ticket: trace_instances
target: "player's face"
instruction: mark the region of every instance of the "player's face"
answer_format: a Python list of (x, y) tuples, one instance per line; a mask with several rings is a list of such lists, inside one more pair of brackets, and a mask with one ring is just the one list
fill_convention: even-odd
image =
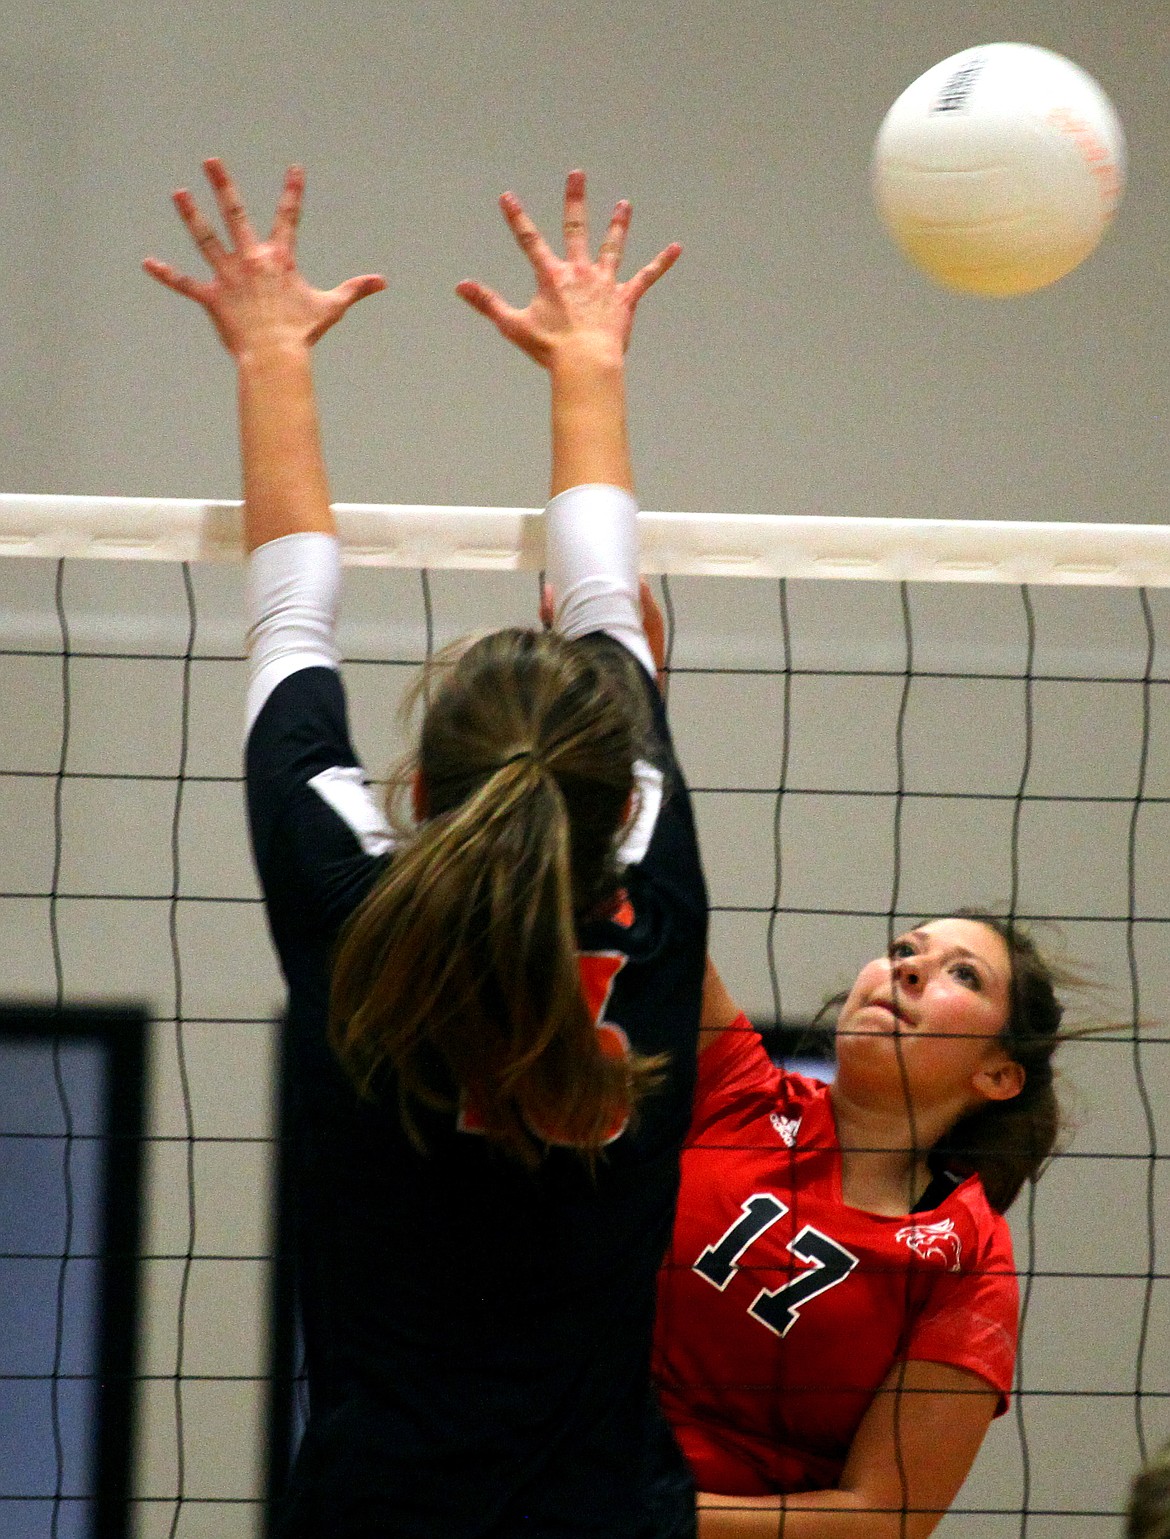
[(1017, 1093), (1021, 1082), (999, 1040), (1010, 1011), (1011, 961), (1006, 943), (994, 930), (974, 920), (948, 918), (932, 921), (895, 939), (886, 957), (877, 958), (862, 969), (839, 1016), (837, 1049), (840, 1071), (856, 1084), (872, 1087), (874, 1093), (904, 1097), (907, 1086), (916, 1105), (954, 1105), (959, 1114), (984, 1100)]

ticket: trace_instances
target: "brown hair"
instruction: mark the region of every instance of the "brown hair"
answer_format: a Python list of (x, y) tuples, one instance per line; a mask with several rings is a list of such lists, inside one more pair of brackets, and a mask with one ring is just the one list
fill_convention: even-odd
[(1127, 1510), (1126, 1539), (1170, 1539), (1170, 1443), (1167, 1443), (1135, 1478)]
[(663, 1060), (605, 1055), (582, 991), (575, 926), (617, 892), (617, 838), (635, 785), (634, 766), (646, 736), (645, 704), (622, 648), (568, 641), (554, 633), (512, 629), (486, 636), (423, 678), (427, 701), (416, 762), (425, 801), (425, 820), (406, 840), (344, 931), (334, 969), (330, 1029), (334, 1049), (359, 1090), (368, 1096), (393, 1084), (406, 1130), (421, 1148), (417, 1109), (474, 1109), (477, 1128), (514, 1157), (534, 1166), (545, 1138), (592, 1153), (602, 1146), (655, 1079)]
[(1006, 1100), (988, 1102), (963, 1117), (932, 1147), (928, 1159), (931, 1169), (979, 1174), (989, 1202), (997, 1211), (1006, 1213), (1027, 1180), (1036, 1180), (1055, 1148), (1064, 1123), (1054, 1082), (1052, 1056), (1062, 1039), (1063, 1007), (1055, 992), (1062, 975), (1042, 955), (1031, 936), (1013, 920), (975, 909), (961, 909), (948, 916), (978, 922), (1000, 936), (1008, 950), (1011, 967), (1009, 1014), (999, 1040), (1011, 1059), (1024, 1069), (1024, 1083), (1018, 1095)]

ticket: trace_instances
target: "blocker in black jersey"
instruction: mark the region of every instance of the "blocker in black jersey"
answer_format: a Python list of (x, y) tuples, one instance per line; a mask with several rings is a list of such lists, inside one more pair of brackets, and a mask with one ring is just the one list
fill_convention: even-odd
[[(639, 1480), (656, 1275), (670, 1236), (681, 1148), (690, 1118), (706, 928), (706, 898), (688, 795), (674, 760), (659, 692), (643, 674), (657, 737), (653, 756), (662, 774), (662, 793), (643, 857), (624, 874), (627, 902), (579, 931), (584, 976), (602, 1016), (642, 1054), (670, 1053), (665, 1079), (598, 1159), (594, 1174), (575, 1151), (552, 1147), (536, 1172), (523, 1168), (474, 1132), (474, 1118), (418, 1113), (428, 1152), (420, 1153), (404, 1134), (395, 1104), (360, 1100), (331, 1053), (326, 1037), (331, 958), (339, 931), (394, 853), (367, 792), (349, 736), (342, 683), (333, 668), (309, 665), (277, 684), (251, 728), (246, 759), (251, 834), (273, 935), (289, 988), (288, 1025), (295, 1133), (290, 1154), (298, 1197), (298, 1261), (310, 1390), (310, 1417), (281, 1530), (287, 1536), (391, 1536), (415, 1539), (507, 1539), (511, 1536), (634, 1536), (640, 1531)], [(619, 644), (596, 634), (575, 644), (606, 650)]]

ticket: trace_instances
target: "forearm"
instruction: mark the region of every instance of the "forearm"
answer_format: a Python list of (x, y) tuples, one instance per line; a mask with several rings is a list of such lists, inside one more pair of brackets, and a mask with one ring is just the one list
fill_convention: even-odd
[(626, 421), (624, 363), (619, 347), (589, 337), (562, 346), (550, 363), (552, 446), (551, 497), (574, 486), (595, 483), (612, 485), (633, 492), (633, 482)]
[(744, 1497), (700, 1495), (698, 1499), (699, 1516), (698, 1539), (924, 1539), (934, 1530), (943, 1513), (903, 1512), (901, 1507), (878, 1510), (874, 1501), (844, 1490), (829, 1490), (782, 1497)]
[[(894, 1365), (856, 1430), (838, 1489), (765, 1497), (699, 1496), (699, 1539), (925, 1539), (933, 1533), (966, 1479), (998, 1402), (995, 1390), (974, 1372), (949, 1364), (914, 1359)], [(937, 1428), (946, 1427), (948, 1436), (940, 1440)]]
[(245, 540), (248, 551), (289, 534), (309, 532), (335, 533), (319, 430), (308, 346), (272, 343), (241, 354), (238, 361), (238, 398), (245, 515)]
[(548, 577), (557, 598), (557, 627), (570, 638), (602, 629), (623, 642), (652, 674), (654, 667), (642, 626), (638, 596), (637, 524), (625, 419), (624, 371), (621, 350), (590, 334), (562, 345), (549, 366), (552, 395), (552, 457), (551, 498), (547, 518)]

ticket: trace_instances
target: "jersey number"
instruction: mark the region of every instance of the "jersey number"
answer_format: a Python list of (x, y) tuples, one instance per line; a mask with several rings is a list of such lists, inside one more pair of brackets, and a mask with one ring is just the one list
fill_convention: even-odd
[[(858, 1263), (858, 1258), (816, 1228), (806, 1224), (787, 1245), (787, 1250), (810, 1266), (777, 1290), (760, 1290), (748, 1312), (775, 1334), (784, 1337), (798, 1319), (801, 1306), (844, 1281)], [(713, 1246), (706, 1247), (694, 1264), (694, 1271), (722, 1292), (738, 1270), (741, 1257), (755, 1240), (788, 1212), (788, 1206), (771, 1193), (753, 1195), (742, 1204), (742, 1215)]]
[[(629, 1040), (621, 1027), (603, 1018), (617, 976), (629, 959), (621, 952), (578, 953), (582, 991), (598, 1036), (598, 1045), (603, 1056), (614, 1059), (628, 1057), (630, 1052)], [(458, 1114), (457, 1125), (460, 1132), (479, 1134), (484, 1131), (484, 1118), (478, 1107), (465, 1097)], [(604, 1142), (608, 1144), (617, 1140), (629, 1125), (629, 1110), (617, 1114), (611, 1128), (607, 1130)], [(532, 1127), (531, 1131), (546, 1143), (553, 1145), (566, 1143), (555, 1128)]]

